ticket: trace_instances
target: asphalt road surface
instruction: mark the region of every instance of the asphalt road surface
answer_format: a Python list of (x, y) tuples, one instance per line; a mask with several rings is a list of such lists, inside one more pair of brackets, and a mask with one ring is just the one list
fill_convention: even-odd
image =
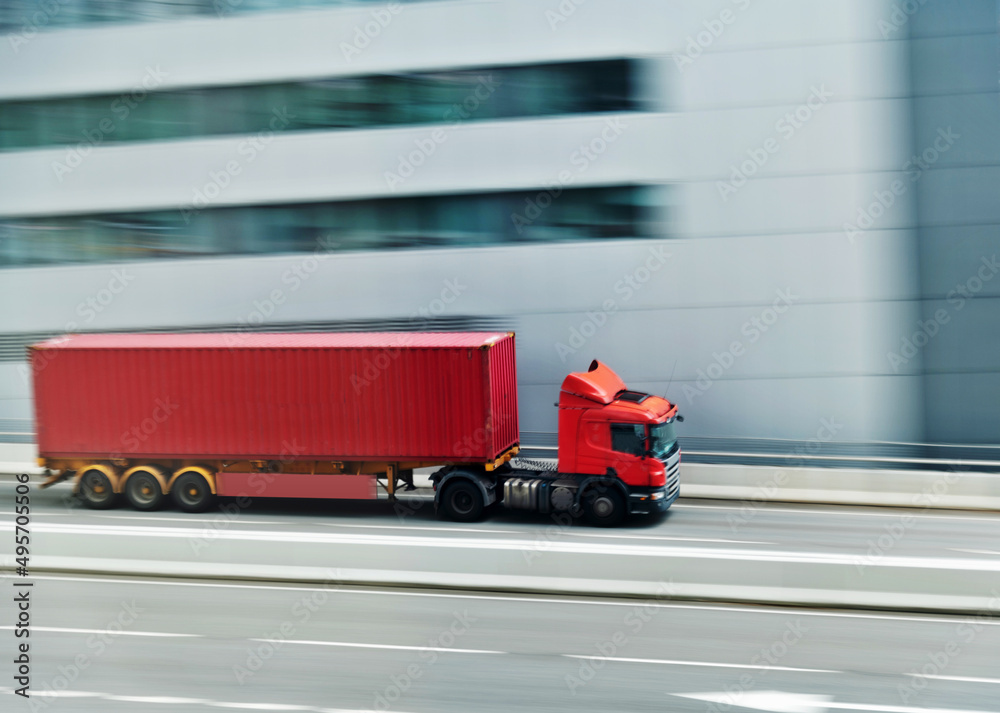
[[(661, 599), (637, 600), (287, 584), (32, 574), (18, 582), (31, 581), (31, 702), (12, 696), (15, 644), (12, 576), (4, 576), (0, 645), (2, 710), (145, 712), (234, 709), (288, 711), (392, 710), (401, 713), (534, 710), (547, 711), (767, 711), (801, 713), (853, 710), (895, 713), (1000, 711), (1000, 611), (960, 617), (689, 603)], [(206, 533), (232, 525), (263, 532), (340, 532), (448, 537), (563, 539), (626, 546), (632, 544), (692, 548), (744, 548), (869, 556), (873, 544), (896, 556), (994, 559), (1000, 557), (995, 514), (679, 501), (664, 518), (635, 520), (613, 530), (557, 525), (547, 516), (504, 513), (471, 525), (438, 521), (427, 503), (417, 500), (398, 511), (389, 503), (256, 501), (252, 504), (193, 516), (171, 510), (142, 514), (125, 508), (100, 512), (79, 508), (62, 484), (46, 491), (31, 490), (32, 528), (66, 525), (84, 533), (114, 527), (203, 527)], [(14, 520), (14, 485), (0, 482), (0, 524)], [(116, 551), (142, 559), (145, 537), (114, 540)]]
[[(536, 542), (540, 551), (551, 541), (738, 550), (825, 553), (853, 556), (861, 563), (885, 556), (932, 557), (997, 560), (1000, 556), (999, 514), (941, 510), (769, 504), (679, 499), (663, 517), (635, 517), (614, 529), (601, 529), (545, 515), (497, 510), (481, 522), (466, 525), (437, 519), (427, 493), (419, 492), (395, 507), (386, 501), (321, 501), (255, 500), (247, 507), (240, 507), (236, 500), (223, 500), (219, 509), (199, 514), (187, 514), (169, 508), (151, 513), (137, 512), (124, 505), (109, 511), (89, 511), (76, 501), (67, 482), (42, 491), (31, 485), (32, 524), (100, 530), (115, 527), (197, 528), (205, 533), (205, 541), (211, 543), (213, 533), (235, 529), (265, 532), (338, 533), (433, 537), (473, 536), (486, 539), (520, 538)], [(0, 482), (0, 524), (10, 525), (14, 517), (14, 482)], [(142, 557), (141, 542), (127, 539), (118, 542), (118, 554)], [(11, 551), (9, 541), (0, 542), (0, 553)]]
[[(389, 710), (415, 713), (489, 711), (728, 711), (759, 710), (808, 713), (843, 711), (1000, 711), (1000, 620), (989, 617), (949, 617), (690, 604), (652, 600), (617, 600), (448, 592), (97, 577), (35, 576), (32, 596), (31, 681), (35, 710), (140, 713), (234, 709), (289, 711)], [(11, 695), (8, 684), (2, 710), (32, 710), (28, 702)], [(10, 669), (13, 631), (2, 630), (5, 669)]]

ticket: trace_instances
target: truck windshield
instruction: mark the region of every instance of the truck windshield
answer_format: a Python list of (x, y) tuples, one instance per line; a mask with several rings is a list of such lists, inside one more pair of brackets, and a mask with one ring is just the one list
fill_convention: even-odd
[(674, 426), (674, 421), (649, 426), (650, 440), (650, 450), (654, 458), (663, 458), (673, 449), (676, 442), (676, 438)]

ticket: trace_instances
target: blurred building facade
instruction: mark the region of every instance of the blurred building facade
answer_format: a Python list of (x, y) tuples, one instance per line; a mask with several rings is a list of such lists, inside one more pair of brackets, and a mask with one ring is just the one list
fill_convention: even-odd
[(0, 241), (5, 309), (0, 318), (0, 419), (31, 417), (23, 346), (50, 333), (120, 329), (510, 329), (518, 332), (523, 430), (554, 431), (554, 399), (563, 375), (599, 357), (635, 387), (664, 394), (681, 404), (690, 435), (807, 440), (997, 443), (1000, 412), (1000, 280), (994, 256), (1000, 253), (1000, 97), (996, 3), (990, 0), (948, 1), (561, 0), (277, 3), (228, 0), (166, 2), (8, 2), (0, 13)]

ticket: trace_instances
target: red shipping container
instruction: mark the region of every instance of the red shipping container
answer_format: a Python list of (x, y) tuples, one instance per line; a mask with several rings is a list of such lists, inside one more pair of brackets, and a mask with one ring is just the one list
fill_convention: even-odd
[(516, 376), (513, 333), (215, 333), (207, 334), (95, 334), (60, 337), (30, 346), (39, 455), (48, 458), (165, 458), (481, 462), (492, 461), (518, 443)]

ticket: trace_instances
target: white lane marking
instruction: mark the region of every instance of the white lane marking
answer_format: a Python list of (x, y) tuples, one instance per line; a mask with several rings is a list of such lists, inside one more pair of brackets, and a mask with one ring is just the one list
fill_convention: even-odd
[[(113, 632), (116, 637), (120, 635), (127, 636), (165, 637), (190, 638), (202, 638), (202, 634), (175, 633), (157, 632), (148, 632), (126, 631), (121, 631)], [(57, 633), (92, 634), (109, 634), (108, 630), (72, 628), (46, 627), (32, 626), (32, 631), (50, 632)], [(15, 626), (0, 626), (0, 630), (13, 630)]]
[(963, 682), (969, 682), (993, 684), (1000, 684), (1000, 679), (990, 678), (965, 677), (957, 676), (933, 675), (913, 674), (905, 674), (911, 677), (935, 679), (940, 680)]
[(951, 551), (959, 552), (976, 554), (995, 555), (1000, 555), (1000, 551), (983, 550), (973, 549), (967, 549), (951, 548)]
[[(530, 539), (493, 539), (458, 537), (451, 538), (337, 533), (283, 532), (248, 530), (217, 530), (210, 533), (213, 540), (284, 542), (341, 545), (352, 545), (512, 551), (522, 551), (539, 548), (539, 541)], [(703, 548), (659, 547), (648, 545), (627, 545), (562, 541), (550, 541), (545, 544), (545, 551), (572, 554), (658, 557), (697, 557), (705, 559), (857, 565), (861, 556), (845, 553), (832, 553)], [(172, 538), (197, 538), (205, 535), (205, 530), (167, 527), (96, 526), (72, 524), (34, 524), (34, 533), (127, 537)], [(912, 556), (882, 557), (877, 566), (909, 568), (921, 567), (948, 570), (1000, 571), (1000, 561), (983, 559)], [(0, 526), (0, 530), (14, 530), (13, 526)]]
[(465, 649), (422, 646), (376, 644), (305, 640), (265, 639), (249, 639), (253, 641), (271, 643), (306, 645), (315, 645), (339, 647), (381, 649), (423, 651), (431, 651), (449, 653), (495, 654), (506, 654), (507, 652), (492, 650)]
[[(118, 578), (108, 578), (81, 576), (32, 575), (32, 579), (40, 580), (169, 586), (319, 592), (350, 595), (354, 594), (478, 600), (622, 607), (642, 607), (740, 613), (751, 613), (788, 616), (791, 611), (797, 616), (804, 616), (953, 624), (962, 620), (957, 617), (952, 618), (909, 615), (867, 614), (799, 609), (794, 607), (776, 607), (766, 608), (751, 606), (702, 605), (668, 602), (653, 602), (641, 599), (628, 600), (574, 599), (550, 597), (534, 597), (468, 594), (449, 592), (428, 592), (355, 588), (348, 585), (343, 589), (332, 587), (314, 587), (276, 584), (262, 585), (210, 582), (186, 582), (170, 580)], [(1000, 619), (976, 622), (983, 626), (1000, 626)]]
[(166, 696), (136, 696), (122, 695), (100, 694), (100, 696), (108, 700), (122, 702), (148, 703), (153, 704), (207, 704), (211, 702), (206, 699), (190, 698)]
[[(334, 523), (319, 523), (331, 527), (343, 527), (373, 529), (404, 530), (442, 532), (453, 534), (460, 534), (468, 532), (512, 535), (521, 537), (546, 534), (541, 530), (509, 530), (474, 528), (461, 528), (405, 526), (391, 525), (369, 525)], [(776, 543), (757, 541), (668, 536), (638, 535), (622, 535), (565, 531), (559, 534), (569, 537), (580, 537), (622, 539), (678, 541), (702, 542), (730, 544), (747, 544), (772, 545)]]
[[(867, 506), (871, 510), (881, 510), (877, 513), (859, 509), (866, 506), (845, 504), (835, 509), (822, 509), (818, 507), (813, 510), (780, 507), (781, 501), (775, 501), (771, 507), (763, 506), (759, 512), (770, 514), (791, 513), (813, 515), (834, 515), (840, 517), (860, 516), (877, 517), (899, 517), (904, 514), (931, 519), (944, 519), (967, 520), (986, 522), (995, 521), (995, 514), (984, 512), (980, 515), (940, 515), (935, 512), (928, 512), (926, 508), (916, 505), (912, 507), (889, 507)], [(671, 509), (701, 509), (724, 510), (741, 510), (747, 506), (743, 503), (732, 505), (706, 505), (682, 503), (675, 503)]]
[[(521, 537), (542, 535), (543, 531), (530, 529), (516, 530), (422, 526), (413, 526), (343, 523), (308, 521), (291, 522), (285, 521), (245, 520), (239, 518), (238, 523), (242, 525), (258, 524), (262, 525), (301, 526), (317, 525), (326, 527), (385, 530), (420, 531), (438, 532), (452, 534), (474, 533), (503, 534)], [(608, 539), (622, 539), (660, 541), (700, 542), (722, 544), (776, 545), (777, 543), (761, 541), (655, 535), (635, 535), (577, 532), (562, 532), (563, 536)], [(163, 521), (181, 524), (197, 522), (221, 523), (238, 522), (221, 515), (215, 518), (196, 518), (161, 516), (137, 516), (96, 514), (92, 517), (117, 520)], [(12, 525), (13, 521), (0, 521), (0, 524)], [(84, 523), (77, 523), (81, 527), (89, 527)]]
[(290, 704), (254, 703), (224, 702), (208, 702), (208, 706), (231, 709), (266, 710), (279, 711), (315, 711), (315, 707)]
[(697, 667), (756, 670), (760, 671), (769, 670), (776, 670), (790, 672), (821, 673), (844, 673), (836, 670), (797, 668), (765, 665), (735, 664), (673, 660), (613, 657), (606, 657), (599, 655), (583, 655), (561, 654), (563, 657), (586, 660), (599, 659), (603, 662), (610, 661), (628, 663), (637, 663)]
[(425, 531), (444, 532), (452, 534), (468, 532), (485, 533), (517, 535), (526, 533), (523, 531), (477, 528), (454, 528), (444, 527), (422, 526), (378, 525), (368, 525), (348, 523), (338, 523), (324, 522), (319, 524), (331, 527), (360, 528), (369, 529), (383, 529), (406, 530)]
[[(182, 523), (196, 522), (219, 523), (228, 523), (236, 521), (236, 519), (227, 517), (222, 514), (214, 518), (190, 518), (182, 516), (173, 517), (169, 516), (139, 516), (117, 515), (102, 515), (96, 514), (92, 517), (119, 520), (143, 520), (164, 521)], [(239, 519), (240, 524), (252, 524), (275, 525), (304, 525), (314, 524), (307, 521), (299, 521), (294, 523), (285, 521), (247, 520)]]
[(731, 544), (777, 545), (777, 543), (758, 541), (704, 538), (669, 536), (635, 535), (617, 535), (601, 533), (581, 533), (567, 532), (566, 536), (574, 536), (596, 538), (651, 540), (697, 542)]
[[(57, 690), (33, 691), (33, 697), (41, 699), (52, 698), (98, 698), (118, 702), (161, 704), (170, 705), (205, 705), (222, 708), (231, 709), (286, 711), (314, 711), (318, 713), (370, 713), (370, 710), (352, 709), (338, 709), (291, 704), (265, 703), (225, 702), (205, 699), (164, 696), (140, 696), (118, 695), (94, 692), (67, 690)], [(0, 686), (0, 693), (13, 693), (14, 689)]]
[(668, 694), (674, 696), (749, 709), (786, 713), (824, 713), (830, 709), (870, 711), (881, 713), (990, 713), (992, 712), (962, 709), (918, 708), (919, 707), (842, 703), (834, 702), (831, 696), (825, 695), (790, 693), (779, 691), (745, 691), (733, 693), (725, 692), (714, 693)]
[(48, 689), (43, 691), (35, 691), (31, 693), (32, 697), (45, 698), (53, 697), (62, 698), (91, 698), (95, 697), (100, 698), (104, 697), (103, 693), (69, 690), (58, 690)]

